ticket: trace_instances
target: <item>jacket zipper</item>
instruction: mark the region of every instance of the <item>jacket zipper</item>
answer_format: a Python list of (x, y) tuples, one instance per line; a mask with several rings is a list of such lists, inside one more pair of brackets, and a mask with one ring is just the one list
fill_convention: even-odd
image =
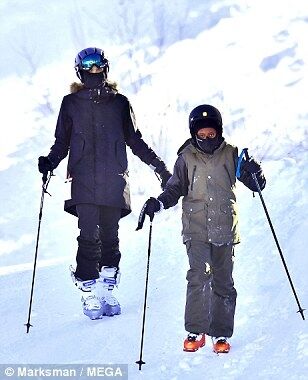
[(95, 118), (95, 111), (96, 111), (95, 107), (95, 103), (94, 101), (91, 105), (92, 111), (92, 132), (93, 144), (93, 148), (94, 158), (93, 156), (94, 164), (94, 169), (93, 167), (94, 173), (94, 198), (96, 202), (96, 169), (97, 165), (96, 158), (97, 160), (96, 148), (96, 144), (97, 136)]
[(193, 191), (194, 181), (195, 174), (196, 170), (196, 165), (194, 165), (193, 170), (192, 177), (191, 186), (190, 190)]

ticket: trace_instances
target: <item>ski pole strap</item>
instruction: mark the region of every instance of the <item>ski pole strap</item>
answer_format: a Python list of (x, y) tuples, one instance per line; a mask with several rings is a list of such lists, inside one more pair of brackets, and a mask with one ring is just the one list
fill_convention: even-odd
[(247, 159), (247, 156), (249, 160), (248, 152), (248, 148), (244, 148), (241, 153), (238, 159), (238, 161), (236, 171), (236, 177), (239, 178), (240, 178), (241, 172), (241, 164), (244, 157), (244, 154), (246, 159)]
[[(142, 208), (138, 219), (138, 225), (136, 229), (136, 231), (137, 231), (143, 228), (143, 226), (146, 214), (145, 215), (145, 210), (147, 206), (147, 202), (146, 201)], [(150, 217), (150, 221), (152, 222), (154, 217), (154, 213), (153, 216)]]
[(143, 226), (145, 218), (145, 209), (147, 205), (147, 201), (143, 206), (140, 213), (138, 220), (138, 225), (136, 229), (136, 231), (137, 231), (143, 228)]
[(43, 187), (46, 183), (48, 178), (48, 172), (44, 172), (42, 177)]
[(51, 195), (47, 190), (47, 188), (51, 179), (52, 176), (54, 176), (53, 171), (51, 171), (48, 177), (48, 174), (46, 173), (43, 174), (43, 183), (42, 188), (44, 193), (46, 193), (51, 196)]

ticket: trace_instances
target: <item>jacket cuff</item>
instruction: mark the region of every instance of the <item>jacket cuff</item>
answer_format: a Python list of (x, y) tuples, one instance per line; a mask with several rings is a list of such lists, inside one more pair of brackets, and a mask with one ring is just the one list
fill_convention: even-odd
[(162, 201), (158, 200), (160, 204), (160, 210), (157, 212), (162, 212), (160, 211), (164, 210), (164, 205)]
[(150, 168), (159, 174), (166, 170), (166, 166), (162, 160), (158, 157), (157, 157), (153, 160), (152, 160), (150, 164), (149, 163)]
[(55, 157), (51, 154), (50, 154), (47, 156), (49, 160), (52, 167), (52, 170), (54, 170), (58, 165), (60, 161), (60, 159), (57, 161)]
[(164, 203), (164, 200), (161, 198), (162, 194), (159, 196), (158, 196), (157, 200), (160, 202), (161, 206), (160, 210), (166, 209), (167, 208)]

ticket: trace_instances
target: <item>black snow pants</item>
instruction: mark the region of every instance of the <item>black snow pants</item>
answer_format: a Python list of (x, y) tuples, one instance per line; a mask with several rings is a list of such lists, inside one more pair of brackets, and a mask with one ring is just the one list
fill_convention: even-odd
[(80, 234), (77, 238), (78, 243), (78, 247), (76, 259), (77, 265), (75, 276), (82, 280), (87, 280), (99, 278), (99, 272), (102, 266), (113, 266), (118, 268), (121, 256), (119, 249), (119, 240), (118, 236), (119, 222), (121, 215), (121, 209), (107, 206), (99, 206), (91, 204), (80, 204), (76, 206), (78, 217), (78, 226), (80, 230)]
[(233, 265), (233, 250), (234, 248), (232, 244), (219, 246), (198, 241), (187, 241), (186, 246), (190, 268), (187, 273), (187, 291), (185, 313), (185, 328), (188, 332), (201, 333), (216, 337), (222, 336), (227, 337), (231, 337), (233, 333), (234, 323), (234, 317), (237, 293), (234, 287), (234, 282), (232, 277)]

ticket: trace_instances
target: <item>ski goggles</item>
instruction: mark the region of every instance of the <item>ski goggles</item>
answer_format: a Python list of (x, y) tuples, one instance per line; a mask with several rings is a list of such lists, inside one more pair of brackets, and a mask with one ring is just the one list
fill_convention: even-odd
[(108, 60), (101, 55), (97, 53), (92, 53), (94, 54), (90, 54), (83, 58), (80, 63), (80, 68), (83, 70), (89, 71), (94, 65), (98, 67), (99, 68), (104, 68), (107, 64), (108, 66)]

